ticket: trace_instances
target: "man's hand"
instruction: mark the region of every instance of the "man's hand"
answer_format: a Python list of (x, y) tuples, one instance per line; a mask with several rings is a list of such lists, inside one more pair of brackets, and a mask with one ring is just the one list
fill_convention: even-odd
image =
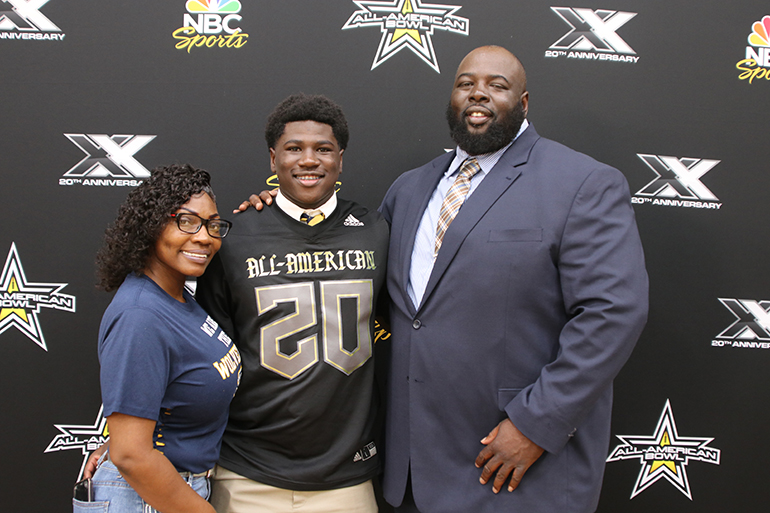
[(517, 488), (523, 476), (527, 470), (545, 451), (521, 433), (509, 419), (505, 419), (499, 424), (480, 442), (487, 446), (481, 450), (475, 461), (476, 468), (483, 468), (480, 480), (481, 484), (486, 484), (492, 474), (496, 472), (493, 484), (493, 492), (498, 494), (508, 476), (512, 473), (507, 491), (512, 492)]
[(259, 211), (266, 205), (271, 205), (275, 196), (278, 194), (278, 188), (271, 190), (264, 190), (257, 194), (250, 195), (249, 199), (241, 203), (238, 208), (233, 210), (233, 213), (237, 213), (245, 211), (251, 206), (252, 206)]

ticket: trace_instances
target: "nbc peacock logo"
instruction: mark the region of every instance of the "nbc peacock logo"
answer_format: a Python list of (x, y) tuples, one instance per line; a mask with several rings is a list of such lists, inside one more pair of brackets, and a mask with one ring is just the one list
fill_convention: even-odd
[(745, 52), (745, 58), (736, 63), (736, 68), (741, 71), (738, 78), (741, 80), (747, 80), (751, 84), (755, 80), (765, 79), (766, 81), (770, 81), (770, 15), (765, 15), (762, 19), (753, 23), (752, 27), (752, 31), (748, 37), (748, 45)]
[(188, 12), (207, 13), (240, 13), (241, 5), (239, 0), (187, 0), (186, 7)]
[(177, 41), (175, 48), (185, 50), (189, 53), (192, 49), (204, 47), (209, 48), (240, 48), (246, 44), (249, 36), (241, 30), (239, 25), (243, 18), (239, 14), (242, 6), (240, 0), (187, 0), (185, 7), (187, 11), (183, 16), (183, 26), (173, 32), (173, 36)]

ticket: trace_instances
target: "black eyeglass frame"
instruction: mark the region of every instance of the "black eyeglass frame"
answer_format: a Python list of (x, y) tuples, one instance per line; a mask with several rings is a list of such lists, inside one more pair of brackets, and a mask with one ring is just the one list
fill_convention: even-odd
[[(206, 226), (207, 233), (212, 237), (220, 239), (224, 238), (232, 227), (233, 223), (227, 220), (218, 218), (210, 219), (205, 219), (197, 215), (190, 212), (181, 212), (169, 214), (170, 217), (175, 218), (178, 229), (184, 233), (191, 234), (195, 234), (199, 232), (202, 226)], [(191, 216), (199, 219), (200, 223), (194, 231), (183, 230), (180, 224), (180, 220), (181, 216)], [(220, 227), (220, 234), (213, 234), (208, 226), (212, 222), (221, 223), (224, 228), (224, 232), (222, 235)]]

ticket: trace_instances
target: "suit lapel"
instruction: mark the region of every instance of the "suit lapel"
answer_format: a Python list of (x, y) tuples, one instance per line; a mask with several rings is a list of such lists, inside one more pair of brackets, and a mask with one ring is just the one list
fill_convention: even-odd
[[(463, 205), (444, 236), (441, 247), (429, 279), (421, 305), (421, 309), (428, 301), (437, 284), (456, 255), (469, 233), (507, 189), (511, 187), (523, 170), (521, 166), (527, 163), (531, 151), (539, 136), (530, 125), (504, 154), (478, 187)], [(412, 232), (412, 241), (415, 236)]]
[(438, 183), (454, 157), (456, 152), (452, 151), (433, 160), (416, 173), (418, 178), (412, 188), (411, 200), (408, 204), (403, 228), (401, 231), (400, 252), (398, 256), (398, 262), (402, 262), (403, 266), (400, 273), (401, 287), (404, 302), (410, 313), (415, 314), (416, 310), (407, 292), (407, 287), (411, 265), (411, 259), (416, 233), (427, 205)]

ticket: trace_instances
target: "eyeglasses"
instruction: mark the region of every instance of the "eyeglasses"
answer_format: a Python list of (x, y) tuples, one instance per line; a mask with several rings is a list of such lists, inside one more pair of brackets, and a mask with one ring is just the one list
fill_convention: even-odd
[(180, 231), (190, 234), (194, 234), (199, 232), (201, 226), (205, 225), (208, 233), (211, 237), (218, 238), (224, 238), (227, 234), (232, 226), (232, 222), (222, 219), (204, 219), (197, 215), (190, 213), (174, 213), (169, 216), (176, 219), (176, 223)]

